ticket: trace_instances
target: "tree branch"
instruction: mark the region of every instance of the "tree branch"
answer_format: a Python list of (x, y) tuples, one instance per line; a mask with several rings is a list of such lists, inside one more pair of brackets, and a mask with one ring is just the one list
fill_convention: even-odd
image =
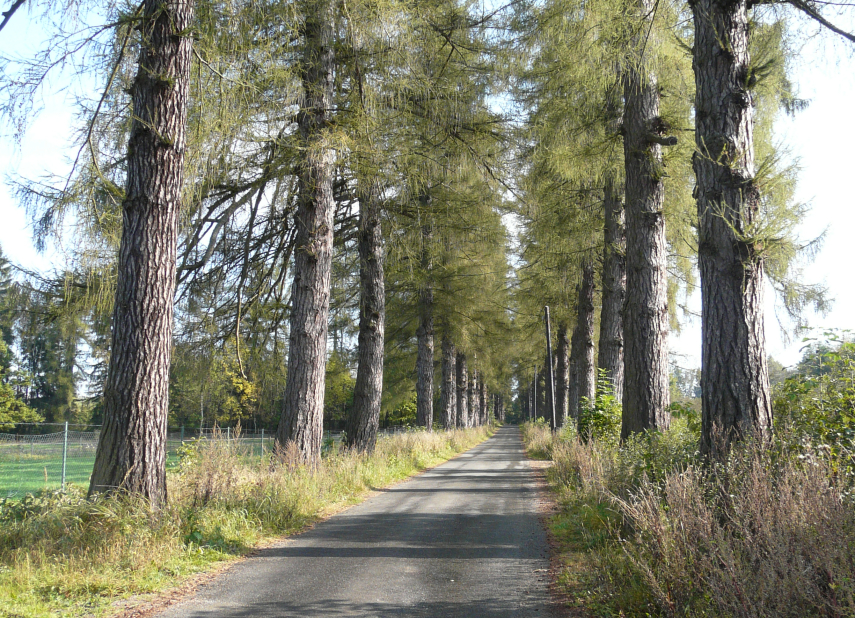
[(828, 21), (813, 7), (805, 0), (785, 0), (790, 4), (797, 9), (801, 11), (818, 22), (822, 25), (838, 35), (842, 36), (851, 42), (855, 43), (855, 35), (839, 28)]
[(2, 13), (3, 19), (2, 23), (0, 23), (0, 32), (4, 28), (18, 9), (24, 4), (25, 0), (15, 0), (11, 7), (6, 11)]

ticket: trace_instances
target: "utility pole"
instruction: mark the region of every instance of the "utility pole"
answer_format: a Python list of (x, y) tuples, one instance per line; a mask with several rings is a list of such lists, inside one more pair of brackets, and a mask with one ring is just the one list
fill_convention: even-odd
[(551, 339), (551, 332), (549, 306), (545, 306), (544, 311), (546, 335), (547, 351), (547, 361), (548, 369), (547, 373), (548, 383), (547, 389), (548, 401), (548, 407), (547, 411), (550, 416), (550, 422), (552, 431), (556, 430), (555, 402), (553, 361)]

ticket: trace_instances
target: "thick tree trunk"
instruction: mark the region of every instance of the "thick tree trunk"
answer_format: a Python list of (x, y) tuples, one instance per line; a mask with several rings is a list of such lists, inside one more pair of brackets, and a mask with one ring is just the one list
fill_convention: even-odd
[(129, 141), (126, 193), (123, 203), (123, 229), (119, 253), (117, 288), (113, 315), (110, 364), (105, 386), (104, 421), (90, 484), (89, 494), (121, 490), (145, 496), (155, 506), (166, 503), (165, 457), (169, 376), (177, 249), (178, 223), (186, 141), (186, 122), (192, 47), (193, 0), (145, 0), (140, 28), (144, 34), (137, 75), (132, 87), (133, 119)]
[(360, 265), (360, 314), (358, 344), (358, 361), (353, 404), (345, 429), (345, 440), (347, 445), (361, 451), (370, 452), (374, 450), (379, 423), (382, 395), (384, 359), (385, 305), (384, 246), (381, 224), (381, 206), (378, 187), (372, 185), (360, 199), (358, 246)]
[(311, 0), (306, 10), (304, 28), (305, 38), (301, 69), (304, 101), (297, 118), (301, 144), (305, 149), (299, 171), (298, 202), (295, 218), (296, 234), (294, 261), (294, 278), (292, 284), (288, 366), (283, 410), (276, 436), (277, 445), (283, 446), (290, 442), (294, 443), (305, 461), (315, 464), (320, 459), (323, 431), (323, 413), (332, 249), (333, 239), (335, 151), (327, 136), (331, 119), (334, 67), (333, 39), (334, 3), (329, 0)]
[(605, 213), (602, 288), (602, 301), (600, 325), (598, 367), (604, 370), (612, 384), (614, 396), (621, 402), (624, 386), (623, 331), (622, 307), (625, 299), (626, 279), (626, 261), (625, 257), (626, 245), (624, 222), (624, 210), (620, 193), (615, 189), (613, 178), (609, 177), (605, 181), (604, 196), (604, 207)]
[(567, 324), (563, 322), (559, 324), (557, 335), (555, 387), (556, 395), (556, 418), (557, 426), (561, 427), (565, 424), (568, 414), (568, 403), (570, 372), (569, 359), (569, 343), (567, 333)]
[(747, 85), (751, 73), (748, 46), (750, 29), (746, 1), (696, 0), (692, 4), (695, 28), (694, 65), (696, 88), (696, 150), (693, 165), (697, 180), (696, 190), (699, 225), (699, 261), (702, 295), (702, 451), (718, 452), (720, 446), (726, 450), (731, 441), (746, 435), (767, 439), (772, 431), (772, 413), (764, 331), (763, 300), (764, 265), (761, 250), (750, 236), (750, 228), (758, 216), (760, 200), (755, 182), (752, 97)]
[(425, 224), (422, 228), (422, 238), (423, 246), (422, 251), (421, 266), (426, 279), (420, 291), (419, 305), (420, 309), (420, 322), (417, 332), (417, 383), (416, 387), (417, 399), (417, 415), (416, 422), (418, 426), (426, 427), (430, 431), (433, 423), (434, 339), (434, 320), (433, 316), (434, 293), (433, 288), (429, 275), (431, 267), (430, 252), (430, 243), (432, 239), (432, 228)]
[(577, 321), (572, 337), (570, 368), (570, 384), (568, 401), (570, 408), (570, 415), (577, 419), (581, 410), (583, 398), (591, 400), (595, 397), (596, 379), (594, 360), (594, 301), (595, 273), (592, 261), (586, 260), (582, 266), (582, 277), (578, 290), (577, 313)]
[(469, 426), (468, 409), (468, 373), (465, 354), (458, 352), (456, 362), (457, 396), (457, 428), (465, 428)]
[(635, 45), (637, 53), (624, 72), (624, 129), (626, 212), (626, 297), (623, 314), (624, 322), (624, 379), (622, 440), (632, 433), (652, 429), (665, 429), (670, 425), (668, 366), (667, 251), (663, 210), (664, 192), (661, 142), (665, 128), (659, 114), (660, 99), (657, 78), (641, 59), (644, 46), (654, 44), (645, 36), (650, 31), (654, 0), (641, 0), (638, 7), (641, 21)]
[(442, 340), (442, 375), (441, 398), (442, 421), (444, 429), (449, 430), (457, 427), (455, 369), (455, 347), (448, 335), (444, 334)]

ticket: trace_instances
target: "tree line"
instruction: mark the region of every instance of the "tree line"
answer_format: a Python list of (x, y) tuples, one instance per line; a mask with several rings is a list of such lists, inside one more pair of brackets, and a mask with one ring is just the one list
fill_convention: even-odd
[[(462, 427), (488, 423), (488, 409), (500, 420), (515, 394), (518, 412), (537, 405), (545, 375), (553, 372), (558, 425), (595, 397), (597, 366), (623, 403), (623, 435), (669, 427), (668, 334), (680, 292), (695, 286), (693, 264), (698, 266), (703, 303), (702, 448), (710, 453), (748, 435), (763, 439), (772, 428), (762, 300), (764, 281), (769, 276), (794, 314), (811, 302), (822, 307), (823, 291), (797, 281), (795, 263), (806, 249), (793, 232), (803, 212), (791, 199), (795, 178), (775, 151), (771, 126), (778, 112), (802, 106), (787, 75), (788, 31), (783, 4), (618, 0), (482, 3), (466, 0), (322, 0), (243, 2), (172, 0), (129, 4), (70, 2), (61, 8), (31, 0), (32, 16), (59, 26), (51, 45), (33, 58), (4, 61), (2, 112), (17, 126), (25, 126), (46, 75), (70, 63), (101, 88), (81, 105), (76, 157), (66, 178), (16, 180), (17, 197), (33, 216), (38, 243), (73, 235), (68, 270), (30, 283), (45, 298), (57, 298), (57, 315), (83, 321), (103, 361), (96, 381), (103, 426), (89, 493), (123, 489), (165, 502), (165, 434), (170, 413), (186, 415), (224, 375), (237, 419), (248, 411), (278, 418), (277, 444), (294, 444), (306, 463), (319, 461), (330, 370), (338, 362), (348, 391), (343, 411), (347, 445), (372, 450), (382, 411), (413, 404), (416, 425)], [(556, 353), (545, 359), (540, 315), (545, 304), (553, 308)], [(820, 7), (795, 1), (792, 6), (835, 31)], [(82, 26), (94, 14), (107, 25)], [(14, 2), (4, 20), (18, 19)]]

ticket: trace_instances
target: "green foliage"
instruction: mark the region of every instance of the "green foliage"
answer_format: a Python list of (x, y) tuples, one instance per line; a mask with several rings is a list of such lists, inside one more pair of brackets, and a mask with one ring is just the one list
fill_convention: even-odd
[(792, 446), (804, 451), (826, 450), (843, 465), (855, 471), (855, 343), (848, 339), (848, 332), (838, 333), (833, 331), (825, 333), (823, 340), (808, 347), (796, 373), (776, 386), (774, 393), (774, 408), (776, 432), (787, 437)]
[(17, 394), (14, 387), (10, 380), (14, 380), (14, 376), (10, 376), (11, 353), (4, 340), (0, 339), (0, 361), (2, 365), (0, 369), (0, 430), (13, 428), (15, 423), (31, 423), (44, 421), (44, 417), (28, 406)]
[(352, 406), (354, 393), (355, 379), (350, 368), (340, 352), (333, 352), (327, 361), (324, 406), (324, 418), (335, 422), (344, 423), (348, 413)]
[(612, 384), (605, 369), (598, 369), (595, 401), (591, 401), (587, 398), (583, 398), (578, 423), (578, 434), (585, 440), (594, 440), (610, 444), (615, 444), (620, 440), (622, 406), (614, 394)]

